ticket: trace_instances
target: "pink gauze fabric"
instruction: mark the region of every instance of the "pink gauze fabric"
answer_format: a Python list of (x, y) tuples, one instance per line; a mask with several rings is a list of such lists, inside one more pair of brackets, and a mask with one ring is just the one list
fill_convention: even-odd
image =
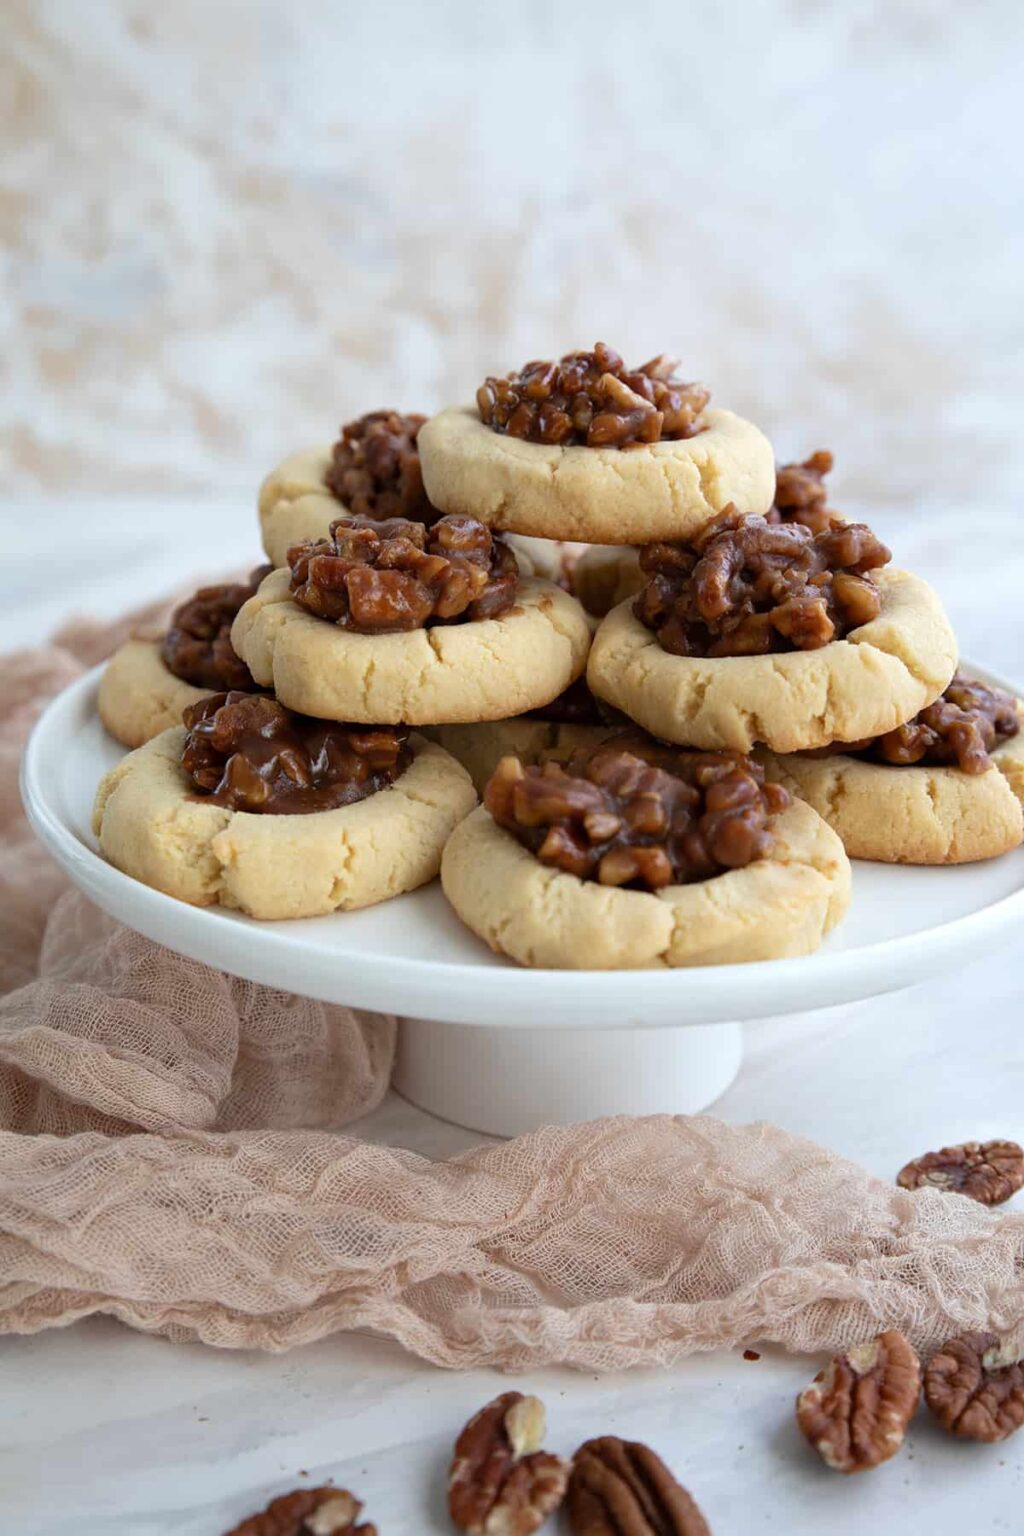
[(514, 1369), (556, 1361), (594, 1368), (669, 1362), (693, 1351), (770, 1340), (799, 1351), (833, 1350), (899, 1326), (925, 1351), (962, 1328), (1015, 1329), (1024, 1313), (1024, 1214), (993, 1214), (959, 1196), (901, 1191), (814, 1144), (767, 1125), (732, 1127), (709, 1117), (610, 1120), (540, 1132), (438, 1163), (340, 1131), (382, 1098), (392, 1062), (396, 1020), (313, 1002), (226, 976), (164, 949), (109, 921), (68, 886), (29, 833), (16, 800), (19, 750), (42, 703), (122, 638), (125, 628), (76, 627), (48, 649), (5, 658), (0, 725), (0, 911), (0, 1332), (31, 1332), (98, 1312), (173, 1338), (277, 1350), (344, 1329), (375, 1329), (441, 1366), (489, 1364)]

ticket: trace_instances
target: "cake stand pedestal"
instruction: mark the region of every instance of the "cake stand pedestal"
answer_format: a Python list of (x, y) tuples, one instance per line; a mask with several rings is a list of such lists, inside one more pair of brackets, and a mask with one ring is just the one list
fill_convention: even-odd
[(549, 1123), (565, 1124), (618, 1114), (693, 1113), (705, 1108), (723, 1093), (739, 1072), (743, 1051), (741, 1026), (735, 1023), (692, 1025), (687, 1027), (585, 1030), (537, 1026), (510, 1030), (404, 1018), (400, 1025), (393, 1087), (422, 1110), (465, 1127), (500, 1136), (513, 1136)]

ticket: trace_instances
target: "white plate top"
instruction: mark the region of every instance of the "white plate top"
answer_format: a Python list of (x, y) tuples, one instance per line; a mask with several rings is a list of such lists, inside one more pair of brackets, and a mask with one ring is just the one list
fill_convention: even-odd
[(124, 753), (99, 724), (96, 707), (97, 668), (52, 700), (35, 727), (22, 764), (22, 794), (33, 827), (73, 881), (107, 912), (157, 942), (233, 974), (328, 1001), (406, 1015), (491, 1026), (624, 1027), (716, 1022), (803, 1011), (892, 991), (1007, 941), (1024, 921), (1024, 849), (986, 863), (933, 869), (855, 863), (853, 900), (849, 914), (815, 955), (804, 958), (681, 970), (596, 972), (526, 970), (500, 959), (462, 925), (445, 900), (439, 883), (366, 910), (291, 921), (259, 922), (221, 908), (193, 909), (122, 874), (101, 859), (89, 824), (97, 781)]

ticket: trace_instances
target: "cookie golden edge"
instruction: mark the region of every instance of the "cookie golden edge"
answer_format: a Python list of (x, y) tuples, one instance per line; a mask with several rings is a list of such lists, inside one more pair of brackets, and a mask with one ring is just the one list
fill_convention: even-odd
[[(353, 514), (326, 487), (325, 477), (331, 462), (331, 448), (323, 446), (295, 451), (265, 477), (259, 492), (258, 509), (262, 547), (275, 568), (286, 566), (288, 549), (299, 543), (328, 537), (331, 524)], [(564, 548), (562, 541), (511, 536), (509, 542), (523, 576), (538, 576), (557, 582), (561, 573)]]
[(164, 664), (160, 641), (133, 639), (124, 643), (108, 660), (100, 680), (97, 701), (98, 714), (106, 730), (125, 747), (136, 748), (167, 729), (181, 724), (184, 709), (209, 695), (214, 690), (199, 688), (175, 676)]
[(727, 410), (709, 409), (703, 414), (708, 427), (693, 437), (619, 449), (539, 444), (497, 433), (482, 422), (474, 406), (451, 406), (426, 422), (417, 436), (424, 482), (429, 500), (443, 512), (470, 514), (498, 530), (557, 540), (620, 545), (691, 537), (731, 502), (747, 513), (765, 513), (773, 502), (775, 486), (774, 456), (770, 443), (757, 427)]
[(258, 511), (262, 544), (267, 557), (275, 567), (285, 566), (288, 549), (300, 542), (327, 537), (332, 522), (346, 515), (347, 510), (326, 487), (325, 476), (331, 462), (331, 448), (323, 446), (298, 450), (287, 457), (264, 478), (259, 491)]
[(796, 802), (772, 821), (777, 841), (772, 857), (699, 883), (668, 887), (656, 893), (606, 887), (544, 865), (479, 807), (455, 829), (443, 853), (441, 875), (444, 894), (462, 921), (496, 953), (529, 967), (582, 970), (653, 969), (749, 962), (811, 954), (845, 913), (850, 901), (851, 866), (838, 836), (810, 806)]
[(683, 746), (749, 752), (757, 742), (781, 754), (879, 735), (901, 724), (937, 698), (951, 680), (957, 665), (956, 638), (937, 594), (920, 576), (888, 567), (877, 575), (882, 609), (877, 618), (822, 648), (752, 656), (711, 658), (676, 656), (663, 650), (654, 634), (633, 613), (631, 599), (614, 608), (597, 629), (588, 664), (588, 683), (595, 694), (622, 711), (653, 734)]
[(172, 897), (196, 906), (221, 905), (264, 920), (290, 919), (368, 907), (424, 885), (438, 874), (443, 847), (452, 831), (477, 803), (467, 772), (439, 746), (413, 734), (414, 760), (393, 785), (349, 806), (298, 815), (253, 814), (232, 810), (192, 796), (180, 761), (186, 730), (175, 726), (124, 757), (99, 783), (91, 823), (105, 859), (124, 873)]
[(565, 762), (575, 750), (596, 746), (621, 730), (623, 725), (591, 725), (551, 722), (521, 716), (516, 718), (473, 724), (456, 724), (423, 727), (423, 734), (437, 742), (467, 769), (477, 791), (480, 795), (501, 759), (513, 754), (526, 763)]
[[(839, 835), (850, 857), (877, 862), (929, 866), (969, 863), (995, 858), (1019, 846), (1024, 839), (1024, 732), (993, 750), (991, 767), (977, 776), (952, 767), (896, 766), (862, 760), (839, 753), (820, 759), (760, 752), (768, 776), (812, 806)], [(1017, 710), (1024, 728), (1024, 703), (1017, 701)]]
[(499, 618), (378, 635), (356, 634), (311, 615), (290, 597), (290, 571), (283, 568), (270, 573), (236, 616), (231, 630), (231, 643), (260, 686), (272, 688), (281, 704), (314, 717), (363, 724), (437, 725), (509, 718), (547, 705), (584, 671), (591, 637), (586, 615), (578, 601), (552, 583), (531, 577), (521, 582), (513, 607)]

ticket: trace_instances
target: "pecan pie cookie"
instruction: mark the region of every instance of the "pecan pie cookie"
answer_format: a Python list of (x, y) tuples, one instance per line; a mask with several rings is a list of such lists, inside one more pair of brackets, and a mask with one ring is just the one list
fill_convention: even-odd
[(229, 629), (240, 607), (254, 592), (272, 567), (262, 566), (254, 570), (246, 582), (227, 583), (201, 588), (174, 612), (167, 632), (161, 640), (130, 639), (113, 654), (105, 669), (99, 686), (98, 709), (104, 726), (123, 746), (137, 747), (162, 731), (180, 724), (183, 710), (213, 691), (256, 689), (248, 669), (232, 648)]
[(706, 389), (675, 377), (676, 360), (662, 355), (634, 370), (627, 370), (618, 354), (599, 342), (592, 352), (569, 353), (557, 362), (533, 362), (506, 378), (488, 378), (477, 392), (477, 405), (450, 407), (424, 424), (419, 437), (424, 482), (431, 502), (444, 511), (470, 513), (498, 529), (552, 539), (623, 545), (690, 536), (731, 501), (760, 514), (769, 508), (775, 484), (772, 446), (757, 428), (727, 410), (709, 409)]
[(1003, 692), (957, 674), (942, 695), (908, 722), (872, 739), (844, 744), (807, 755), (764, 756), (768, 774), (813, 806), (840, 835), (849, 856), (883, 862), (932, 865), (969, 862), (996, 857), (1019, 845), (1024, 837), (1024, 703)]
[(850, 899), (850, 865), (838, 837), (812, 809), (765, 782), (761, 766), (737, 754), (681, 752), (629, 733), (572, 756), (565, 765), (526, 766), (514, 757), (502, 760), (485, 790), (485, 802), (454, 831), (442, 859), (442, 886), (459, 917), (495, 951), (528, 966), (578, 969), (654, 968), (741, 962), (811, 953), (843, 914)]
[(391, 410), (372, 411), (343, 426), (334, 446), (296, 451), (266, 477), (259, 492), (259, 515), (264, 549), (275, 566), (284, 566), (288, 549), (300, 541), (326, 537), (331, 523), (344, 514), (380, 519), (397, 516), (429, 524), (440, 515), (430, 504), (423, 487), (417, 438), (425, 417)]
[(467, 773), (441, 747), (403, 730), (335, 724), (298, 716), (267, 696), (230, 692), (209, 696), (186, 710), (184, 726), (168, 729), (122, 759), (101, 781), (93, 809), (93, 828), (107, 861), (144, 883), (193, 905), (221, 904), (263, 919), (301, 917), (367, 906), (418, 887), (436, 876), (445, 839), (477, 801)]
[(520, 581), (515, 559), (502, 540), (473, 518), (447, 516), (429, 527), (407, 520), (336, 519), (327, 538), (292, 547), (287, 568), (274, 571), (239, 612), (232, 629), (232, 642), (261, 686), (272, 687), (283, 704), (319, 718), (371, 723), (434, 724), (502, 719), (548, 704), (582, 673), (590, 643), (590, 629), (580, 603), (555, 584), (534, 578)]
[(527, 714), (508, 719), (470, 724), (451, 724), (424, 728), (424, 734), (437, 741), (467, 769), (477, 790), (481, 794), (501, 759), (512, 755), (526, 763), (563, 762), (580, 749), (594, 746), (622, 730), (623, 718), (594, 699), (584, 677), (580, 677), (551, 703)]
[(759, 742), (783, 753), (887, 732), (933, 701), (950, 680), (956, 665), (956, 640), (937, 596), (921, 578), (888, 567), (889, 553), (865, 526), (841, 522), (815, 532), (800, 522), (775, 523), (728, 508), (689, 543), (654, 543), (640, 552), (645, 584), (635, 599), (614, 609), (598, 628), (587, 670), (592, 691), (657, 735), (686, 745), (747, 751)]

